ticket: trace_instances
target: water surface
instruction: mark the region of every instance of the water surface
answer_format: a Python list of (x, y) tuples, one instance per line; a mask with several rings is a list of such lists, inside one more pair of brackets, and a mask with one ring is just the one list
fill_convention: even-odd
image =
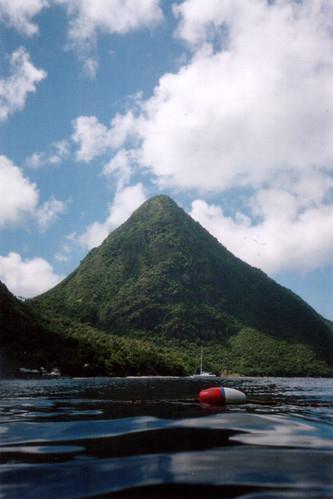
[[(0, 381), (0, 497), (19, 498), (113, 497), (118, 498), (175, 498), (180, 497), (203, 498), (310, 498), (333, 497), (333, 383), (330, 379), (237, 378), (222, 380), (197, 380), (186, 378), (92, 378), (88, 379), (12, 380)], [(247, 393), (248, 403), (244, 405), (215, 408), (198, 404), (196, 397), (201, 388), (221, 384), (239, 389)]]

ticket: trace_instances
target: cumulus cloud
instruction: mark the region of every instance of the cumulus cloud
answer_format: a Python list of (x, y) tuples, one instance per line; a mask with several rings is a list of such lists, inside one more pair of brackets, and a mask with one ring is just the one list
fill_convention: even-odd
[(120, 149), (112, 158), (103, 168), (103, 175), (108, 176), (115, 176), (117, 179), (117, 188), (121, 189), (127, 184), (128, 184), (132, 175), (134, 168), (138, 161), (137, 151), (133, 150)]
[[(154, 96), (144, 103), (144, 118), (139, 129), (142, 141), (142, 161), (149, 166), (164, 184), (215, 190), (221, 190), (238, 185), (258, 185), (270, 178), (275, 171), (283, 169), (302, 169), (318, 165), (333, 166), (333, 147), (330, 138), (333, 131), (333, 103), (332, 94), (333, 72), (332, 5), (321, 1), (289, 2), (285, 1), (268, 3), (262, 0), (208, 1), (190, 0), (176, 7), (181, 20), (179, 33), (193, 46), (194, 54), (192, 60), (177, 73), (164, 75), (155, 89)], [(218, 46), (209, 43), (212, 26), (224, 34)]]
[(5, 156), (0, 156), (0, 229), (9, 226), (21, 225), (29, 218), (36, 221), (41, 231), (45, 231), (51, 222), (64, 212), (66, 207), (65, 203), (54, 198), (52, 198), (39, 206), (39, 192), (36, 185), (24, 176), (20, 168), (15, 165)]
[[(127, 113), (127, 126), (119, 140), (124, 142), (131, 134), (141, 141), (140, 154), (142, 165), (149, 167), (163, 185), (221, 191), (236, 186), (259, 186), (270, 180), (276, 172), (307, 169), (315, 166), (333, 168), (333, 145), (331, 139), (333, 128), (333, 41), (332, 32), (333, 6), (320, 0), (299, 2), (285, 1), (267, 3), (263, 0), (231, 0), (212, 1), (189, 0), (173, 8), (180, 19), (178, 33), (193, 47), (193, 58), (176, 73), (163, 75), (152, 97), (141, 103), (141, 111), (133, 118), (133, 113)], [(89, 161), (97, 154), (117, 145), (112, 142), (112, 130), (99, 123), (95, 117), (80, 117), (90, 121), (89, 137), (80, 136), (78, 158)], [(210, 43), (212, 26), (222, 33), (220, 45)], [(125, 120), (125, 115), (117, 118), (120, 123)]]
[(113, 230), (123, 223), (131, 215), (133, 211), (141, 205), (146, 199), (143, 185), (140, 183), (123, 188), (116, 193), (113, 203), (109, 205), (107, 219), (103, 222), (95, 222), (88, 227), (86, 231), (77, 238), (80, 245), (88, 249), (98, 246), (108, 235)]
[(98, 60), (91, 56), (91, 52), (96, 44), (98, 34), (113, 34), (122, 35), (135, 30), (151, 28), (160, 23), (163, 18), (163, 14), (159, 4), (160, 0), (53, 0), (54, 3), (65, 7), (69, 21), (68, 33), (69, 47), (75, 49), (83, 63), (83, 70), (87, 77), (94, 78), (98, 67)]
[(39, 229), (42, 232), (46, 231), (51, 223), (66, 211), (67, 207), (65, 202), (58, 200), (52, 196), (51, 198), (40, 206), (36, 211), (35, 215)]
[(327, 196), (333, 184), (332, 178), (312, 174), (308, 179), (301, 179), (288, 187), (281, 185), (275, 188), (260, 189), (248, 199), (248, 210), (240, 210), (232, 215), (226, 215), (221, 207), (198, 199), (192, 203), (191, 216), (198, 221), (224, 245), (237, 256), (251, 265), (261, 268), (270, 274), (283, 270), (291, 270), (308, 271), (326, 264), (331, 264), (333, 255), (333, 205), (331, 197), (327, 202)]
[(159, 0), (54, 0), (58, 3), (65, 6), (70, 19), (69, 32), (69, 37), (73, 45), (80, 48), (90, 46), (94, 41), (98, 32), (109, 34), (125, 34), (130, 31), (153, 26), (160, 22), (164, 16), (159, 6)]
[[(220, 190), (239, 185), (257, 185), (269, 179), (276, 170), (304, 169), (316, 165), (333, 166), (333, 150), (331, 138), (333, 130), (333, 102), (332, 95), (333, 71), (333, 55), (332, 23), (333, 6), (321, 1), (307, 2), (267, 2), (262, 0), (210, 1), (189, 0), (176, 8), (182, 20), (180, 34), (195, 45), (193, 60), (176, 74), (169, 74), (162, 77), (153, 97), (144, 103), (145, 118), (141, 128), (143, 162), (148, 165), (164, 184)], [(209, 43), (212, 26), (222, 32), (227, 32), (218, 48)], [(206, 16), (198, 15), (204, 9)]]
[(68, 19), (68, 33), (69, 47), (76, 50), (83, 64), (83, 73), (90, 78), (94, 78), (98, 67), (98, 58), (91, 56), (91, 51), (94, 47), (99, 33), (123, 35), (131, 31), (151, 28), (162, 22), (163, 16), (159, 0), (0, 0), (0, 20), (10, 27), (14, 28), (24, 35), (29, 36), (35, 35), (39, 30), (38, 26), (32, 19), (44, 9), (55, 5), (59, 5), (65, 8)]
[(11, 292), (18, 296), (29, 298), (44, 292), (58, 283), (62, 278), (62, 276), (57, 275), (50, 264), (45, 260), (41, 258), (24, 259), (17, 253), (11, 252), (6, 256), (0, 256), (0, 280), (4, 282)]
[(36, 92), (36, 85), (45, 78), (47, 74), (44, 70), (36, 68), (32, 63), (30, 56), (26, 50), (21, 47), (11, 54), (9, 62), (10, 64), (10, 75), (6, 78), (0, 79), (0, 121), (7, 119), (8, 115), (24, 108), (28, 94)]
[(24, 160), (24, 166), (35, 169), (43, 166), (48, 165), (54, 166), (59, 164), (69, 157), (70, 153), (70, 149), (69, 142), (65, 140), (62, 140), (57, 142), (52, 143), (47, 152), (35, 152), (29, 156)]
[(38, 26), (31, 20), (42, 11), (45, 7), (48, 7), (49, 3), (47, 0), (0, 0), (0, 21), (5, 22), (8, 26), (13, 27), (18, 31), (24, 35), (31, 36), (38, 33)]
[(80, 116), (72, 122), (73, 129), (72, 140), (78, 147), (76, 154), (77, 161), (89, 162), (96, 157), (102, 155), (106, 152), (112, 149), (116, 149), (124, 144), (128, 137), (135, 133), (135, 122), (133, 113), (129, 112), (124, 115), (117, 114), (113, 119), (109, 127), (99, 122), (95, 116)]
[(76, 160), (81, 161), (88, 162), (97, 156), (104, 153), (109, 148), (110, 138), (110, 131), (93, 116), (79, 116), (73, 123), (74, 133), (73, 131), (72, 140), (79, 146), (76, 155)]
[(30, 182), (28, 178), (24, 177), (20, 169), (12, 163), (9, 159), (4, 156), (0, 156), (0, 228), (10, 224), (18, 224), (28, 215), (32, 215), (37, 207), (39, 196), (37, 188), (35, 184)]

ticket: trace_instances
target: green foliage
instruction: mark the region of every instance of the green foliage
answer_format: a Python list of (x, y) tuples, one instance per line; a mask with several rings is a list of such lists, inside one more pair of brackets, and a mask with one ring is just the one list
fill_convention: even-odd
[(268, 372), (272, 376), (311, 376), (315, 375), (328, 376), (331, 372), (328, 366), (323, 360), (319, 360), (315, 353), (308, 345), (275, 338), (257, 331), (249, 329), (243, 329), (234, 337), (230, 339), (232, 365), (236, 367), (237, 371), (241, 374), (252, 376), (265, 376)]
[(181, 375), (185, 373), (183, 364), (177, 353), (142, 339), (135, 339), (120, 337), (114, 337), (97, 330), (86, 324), (78, 323), (68, 319), (53, 318), (49, 315), (39, 316), (28, 304), (21, 302), (10, 293), (0, 281), (0, 339), (1, 347), (0, 376), (16, 375), (20, 367), (38, 369), (43, 366), (49, 371), (58, 366), (63, 374), (79, 376), (100, 375), (112, 376), (133, 375), (153, 375), (157, 374), (174, 375)]
[[(170, 336), (156, 333), (147, 340), (146, 331), (132, 331), (131, 337), (106, 334), (89, 325), (66, 318), (55, 318), (51, 313), (38, 316), (30, 306), (18, 300), (0, 283), (0, 330), (2, 374), (14, 374), (19, 367), (38, 368), (42, 366), (49, 370), (55, 367), (60, 368), (63, 374), (77, 376), (94, 376), (99, 375), (112, 376), (135, 375), (178, 375), (191, 374), (199, 371), (201, 339), (187, 334), (182, 334)], [(206, 337), (204, 343), (204, 369), (218, 374), (235, 373), (242, 375), (319, 375), (326, 376), (330, 374), (327, 364), (319, 358), (309, 346), (297, 343), (291, 343), (249, 328), (244, 328), (237, 332), (233, 330), (232, 334), (225, 334), (223, 338)], [(180, 320), (178, 326), (182, 332), (182, 320), (185, 324), (192, 319), (187, 308), (180, 305), (174, 311), (173, 320)]]
[(112, 336), (97, 330), (88, 325), (74, 322), (68, 319), (50, 319), (47, 325), (50, 330), (57, 330), (68, 343), (68, 347), (62, 356), (61, 365), (63, 372), (73, 375), (99, 375), (112, 376), (135, 375), (183, 375), (185, 371), (183, 365), (175, 352), (170, 353), (166, 348), (160, 347), (142, 339), (136, 339)]
[(40, 318), (29, 305), (20, 301), (13, 296), (0, 281), (0, 342), (1, 346), (0, 371), (1, 375), (13, 372), (20, 367), (39, 368), (40, 366), (49, 367), (54, 366), (57, 361), (57, 354), (62, 347), (63, 340), (58, 332), (51, 334), (42, 324)]

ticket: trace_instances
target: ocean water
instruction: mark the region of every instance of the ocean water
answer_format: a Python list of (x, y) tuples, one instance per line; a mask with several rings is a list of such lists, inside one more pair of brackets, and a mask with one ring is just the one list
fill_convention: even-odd
[[(37, 499), (96, 497), (133, 498), (226, 498), (333, 498), (333, 382), (329, 379), (241, 378), (197, 380), (188, 378), (91, 378), (86, 379), (0, 380), (0, 497)], [(237, 388), (247, 393), (248, 401), (245, 405), (216, 408), (197, 403), (197, 395), (201, 388), (218, 385)]]

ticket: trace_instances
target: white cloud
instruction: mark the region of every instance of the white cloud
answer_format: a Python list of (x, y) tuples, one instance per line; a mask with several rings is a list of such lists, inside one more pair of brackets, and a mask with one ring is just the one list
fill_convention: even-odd
[(21, 225), (25, 223), (28, 218), (36, 221), (41, 231), (46, 230), (50, 223), (65, 211), (66, 206), (64, 202), (58, 200), (52, 197), (39, 207), (39, 192), (36, 185), (24, 176), (20, 168), (15, 165), (5, 156), (0, 156), (0, 228)]
[(20, 48), (11, 54), (10, 59), (10, 77), (0, 79), (0, 121), (7, 119), (8, 115), (24, 108), (27, 97), (29, 93), (35, 93), (37, 84), (45, 78), (47, 74), (44, 70), (36, 68), (31, 61), (30, 56), (24, 48)]
[(20, 169), (12, 163), (9, 159), (4, 156), (0, 156), (0, 227), (8, 225), (21, 223), (27, 215), (33, 215), (38, 203), (39, 196), (37, 188), (35, 184), (30, 182), (22, 173)]
[(118, 190), (122, 189), (125, 185), (129, 183), (133, 172), (134, 167), (138, 161), (137, 151), (132, 150), (120, 149), (116, 154), (103, 168), (103, 175), (108, 176), (116, 176), (117, 180), (117, 188)]
[(79, 146), (75, 158), (79, 161), (88, 162), (98, 156), (102, 155), (111, 149), (116, 149), (122, 146), (127, 139), (129, 135), (135, 133), (135, 121), (133, 113), (129, 112), (124, 115), (117, 114), (113, 119), (109, 128), (99, 122), (95, 116), (80, 116), (72, 122), (73, 130), (72, 141)]
[(78, 237), (79, 243), (85, 248), (90, 249), (97, 246), (107, 237), (109, 233), (123, 223), (131, 215), (133, 211), (141, 205), (146, 199), (143, 185), (140, 183), (121, 189), (116, 194), (112, 204), (110, 204), (108, 211), (108, 216), (104, 222), (95, 222), (89, 226), (85, 232)]
[(23, 35), (31, 36), (39, 32), (38, 25), (31, 21), (45, 8), (55, 5), (60, 5), (65, 8), (69, 19), (68, 36), (72, 45), (80, 50), (88, 49), (94, 44), (98, 33), (113, 34), (118, 34), (122, 35), (135, 30), (154, 27), (163, 20), (163, 15), (159, 0), (0, 0), (0, 20), (19, 31)]
[[(216, 40), (223, 42), (223, 37), (227, 37), (227, 32), (221, 31), (221, 27), (228, 25), (231, 18), (236, 19), (242, 13), (242, 9), (246, 9), (249, 15), (253, 11), (265, 7), (267, 3), (265, 0), (254, 0), (250, 6), (247, 0), (242, 5), (239, 0), (186, 0), (181, 3), (173, 5), (173, 12), (179, 21), (176, 34), (194, 48), (202, 44)], [(251, 25), (254, 16), (249, 16), (248, 21)]]
[(107, 221), (110, 227), (115, 228), (127, 220), (127, 219), (132, 213), (136, 209), (146, 200), (146, 197), (142, 183), (138, 183), (136, 184), (125, 188), (117, 192), (114, 199), (112, 205), (109, 210), (109, 215)]
[(24, 160), (24, 166), (35, 169), (41, 167), (45, 165), (52, 165), (54, 166), (59, 164), (69, 157), (70, 151), (69, 144), (67, 140), (62, 140), (57, 142), (52, 143), (48, 151), (46, 152), (35, 152)]
[(76, 246), (78, 242), (78, 238), (77, 233), (73, 232), (65, 236), (65, 240), (60, 246), (58, 251), (55, 255), (55, 259), (59, 262), (61, 263), (65, 263), (69, 261), (71, 259), (74, 246)]
[(32, 297), (44, 292), (58, 283), (62, 278), (62, 276), (57, 275), (50, 264), (45, 260), (41, 258), (36, 258), (23, 260), (19, 254), (11, 251), (7, 256), (0, 256), (0, 280), (6, 284), (10, 291), (16, 295), (27, 298)]
[(87, 228), (85, 232), (78, 237), (78, 241), (81, 246), (86, 249), (89, 250), (100, 245), (103, 241), (108, 235), (112, 228), (109, 228), (107, 220), (104, 222), (94, 222)]
[(69, 157), (70, 151), (70, 146), (68, 141), (64, 140), (60, 140), (55, 142), (51, 144), (51, 149), (48, 156), (47, 157), (47, 162), (50, 164), (56, 164), (60, 163), (65, 159)]
[(96, 75), (99, 64), (97, 59), (92, 57), (89, 57), (84, 60), (84, 64), (83, 68), (84, 70), (84, 74), (88, 77), (92, 79), (94, 79)]
[(233, 217), (225, 215), (221, 207), (207, 204), (204, 200), (197, 200), (192, 203), (191, 216), (198, 221), (224, 245), (237, 256), (248, 263), (264, 270), (269, 273), (273, 273), (283, 270), (291, 270), (307, 271), (332, 263), (333, 253), (333, 201), (324, 202), (324, 198), (333, 184), (332, 178), (326, 178), (326, 187), (318, 188), (318, 184), (312, 191), (312, 195), (305, 197), (301, 188), (304, 180), (291, 184), (289, 189), (276, 188), (260, 189), (248, 201), (249, 212), (240, 211), (236, 212)]
[(54, 220), (58, 218), (61, 214), (65, 213), (67, 207), (65, 202), (58, 200), (52, 197), (40, 206), (36, 211), (35, 218), (36, 216), (37, 223), (41, 232), (44, 232)]
[(109, 34), (125, 34), (131, 31), (154, 26), (162, 20), (163, 16), (162, 12), (159, 6), (159, 0), (56, 0), (56, 2), (65, 6), (70, 20), (69, 31), (69, 38), (74, 46), (80, 49), (89, 47), (93, 44), (98, 32)]
[(108, 129), (98, 121), (96, 117), (92, 116), (79, 116), (73, 123), (74, 132), (72, 138), (75, 143), (79, 145), (79, 148), (76, 155), (76, 160), (81, 161), (88, 162), (98, 155), (103, 153), (108, 149), (110, 140), (110, 134)]
[(47, 0), (0, 0), (0, 21), (5, 22), (8, 26), (13, 27), (23, 34), (29, 36), (31, 36), (38, 33), (38, 26), (32, 22), (33, 18), (40, 13), (43, 8), (48, 7), (49, 3)]
[(37, 34), (39, 30), (38, 25), (31, 20), (44, 9), (55, 5), (59, 5), (65, 8), (68, 18), (68, 34), (69, 46), (76, 50), (83, 64), (83, 73), (90, 78), (94, 78), (98, 68), (98, 60), (90, 54), (95, 45), (98, 34), (114, 34), (123, 35), (132, 31), (154, 27), (162, 21), (163, 14), (159, 4), (160, 0), (0, 0), (0, 21), (18, 30), (21, 34), (29, 36)]
[[(294, 2), (286, 0), (268, 3), (263, 0), (228, 0), (212, 1), (189, 0), (175, 7), (181, 20), (178, 32), (193, 46), (193, 58), (175, 74), (165, 74), (160, 80), (152, 97), (142, 103), (142, 111), (127, 132), (134, 133), (141, 142), (141, 160), (158, 178), (161, 184), (185, 188), (195, 188), (220, 191), (236, 186), (256, 186), (270, 180), (277, 171), (302, 170), (315, 166), (333, 168), (333, 143), (331, 139), (333, 131), (333, 4), (321, 0)], [(220, 35), (220, 43), (210, 43), (212, 26)]]
[(58, 262), (63, 263), (65, 263), (69, 261), (70, 257), (68, 254), (62, 253), (60, 252), (55, 254), (55, 258)]
[(30, 156), (26, 158), (24, 162), (25, 166), (26, 166), (30, 168), (38, 168), (45, 164), (44, 158), (44, 154), (42, 153), (37, 153), (35, 152)]
[(75, 49), (79, 57), (83, 64), (83, 73), (90, 78), (94, 78), (98, 67), (98, 61), (95, 57), (91, 57), (91, 53), (95, 46), (99, 34), (109, 35), (111, 34), (124, 35), (129, 32), (141, 29), (149, 29), (159, 24), (163, 18), (163, 14), (159, 4), (161, 0), (53, 0), (54, 3), (65, 7), (69, 19), (68, 34), (68, 44), (70, 48)]

